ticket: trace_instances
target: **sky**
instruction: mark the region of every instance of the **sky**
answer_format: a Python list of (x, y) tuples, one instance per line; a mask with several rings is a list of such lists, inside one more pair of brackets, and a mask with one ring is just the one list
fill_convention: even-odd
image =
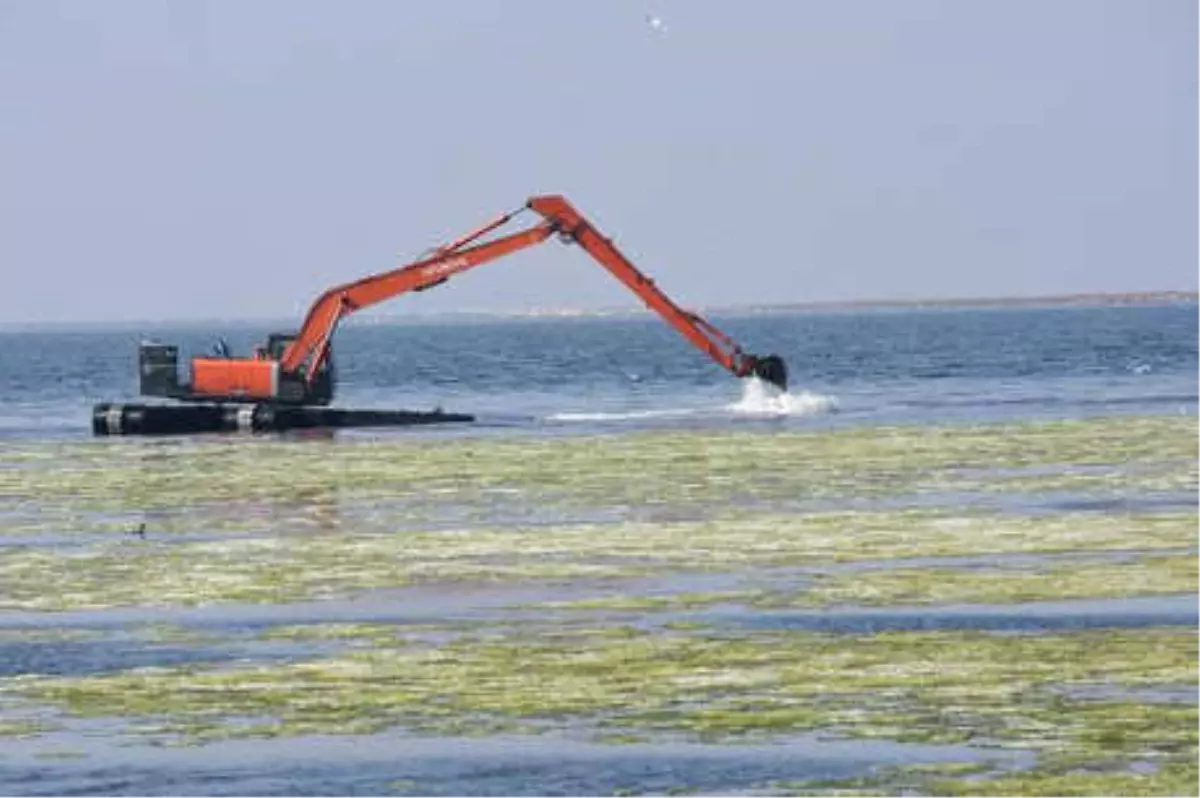
[[(163, 2), (151, 0), (0, 0), (0, 323), (297, 318), (325, 288), (397, 267), (535, 194), (563, 194), (679, 303), (689, 306), (1197, 289), (1197, 4), (1192, 0), (612, 0), (584, 4), (549, 0)], [(553, 240), (420, 293), (393, 299), (376, 309), (385, 313), (641, 307), (637, 299), (581, 251)]]

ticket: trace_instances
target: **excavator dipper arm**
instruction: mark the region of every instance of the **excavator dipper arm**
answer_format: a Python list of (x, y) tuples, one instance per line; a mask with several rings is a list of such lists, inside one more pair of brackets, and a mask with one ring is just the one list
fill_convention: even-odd
[(605, 268), (637, 295), (653, 310), (698, 348), (738, 378), (753, 374), (759, 358), (744, 353), (729, 336), (698, 316), (679, 307), (620, 252), (610, 239), (606, 238), (579, 213), (566, 199), (560, 196), (543, 196), (530, 199), (528, 206), (553, 223), (561, 234), (576, 242)]
[[(540, 243), (555, 234), (569, 242), (575, 242), (693, 344), (738, 378), (753, 374), (786, 390), (787, 368), (777, 355), (761, 357), (745, 353), (730, 337), (700, 317), (679, 307), (629, 261), (562, 196), (550, 195), (531, 198), (523, 208), (505, 214), (435, 250), (422, 260), (395, 270), (371, 276), (326, 291), (311, 305), (300, 331), (282, 355), (279, 365), (284, 372), (296, 373), (303, 367), (310, 382), (319, 371), (339, 321), (349, 314), (410, 291), (422, 291), (445, 282), (451, 276)], [(544, 217), (536, 227), (481, 243), (474, 242), (503, 226), (527, 208)]]

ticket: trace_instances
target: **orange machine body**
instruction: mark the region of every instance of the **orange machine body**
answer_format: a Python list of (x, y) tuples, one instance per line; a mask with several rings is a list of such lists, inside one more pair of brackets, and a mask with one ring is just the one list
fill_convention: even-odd
[(279, 362), (274, 360), (219, 358), (192, 358), (192, 390), (198, 394), (216, 397), (227, 397), (233, 399), (244, 398), (248, 400), (269, 400), (279, 395)]

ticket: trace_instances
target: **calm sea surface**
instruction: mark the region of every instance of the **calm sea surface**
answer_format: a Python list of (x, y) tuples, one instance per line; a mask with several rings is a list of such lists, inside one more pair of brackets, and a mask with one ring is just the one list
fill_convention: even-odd
[[(784, 355), (791, 371), (791, 392), (783, 397), (765, 395), (758, 386), (739, 383), (655, 317), (516, 320), (379, 324), (347, 323), (335, 338), (340, 406), (450, 410), (477, 414), (481, 431), (615, 431), (649, 427), (812, 426), (858, 424), (965, 422), (1130, 413), (1195, 413), (1197, 404), (1197, 305), (1174, 305), (1015, 309), (900, 310), (712, 317), (750, 352)], [(93, 402), (136, 400), (136, 346), (145, 337), (180, 343), (185, 355), (207, 352), (218, 336), (225, 336), (237, 354), (246, 354), (267, 328), (144, 327), (104, 330), (0, 333), (0, 438), (88, 436)]]

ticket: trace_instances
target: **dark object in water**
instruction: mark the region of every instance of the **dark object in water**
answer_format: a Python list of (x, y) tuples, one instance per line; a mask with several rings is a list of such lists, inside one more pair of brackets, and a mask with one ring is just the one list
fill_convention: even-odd
[(359, 410), (309, 406), (292, 407), (263, 404), (125, 404), (101, 403), (94, 406), (92, 418), (93, 433), (98, 436), (121, 435), (161, 435), (218, 432), (268, 432), (298, 429), (371, 427), (393, 427), (442, 423), (469, 423), (475, 420), (473, 416), (439, 411)]
[(755, 375), (785, 392), (788, 388), (788, 374), (786, 365), (782, 358), (777, 355), (769, 355), (756, 359), (753, 370)]

